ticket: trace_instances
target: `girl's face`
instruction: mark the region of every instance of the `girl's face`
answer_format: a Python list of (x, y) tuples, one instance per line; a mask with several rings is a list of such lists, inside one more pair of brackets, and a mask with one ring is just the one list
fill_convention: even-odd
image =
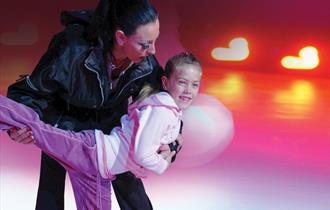
[(139, 26), (134, 34), (127, 36), (123, 33), (124, 34), (117, 34), (117, 42), (122, 48), (124, 55), (129, 59), (135, 63), (142, 61), (145, 57), (150, 55), (155, 54), (156, 50), (155, 47), (155, 43), (159, 35), (159, 20), (157, 19), (153, 22), (151, 22), (147, 24)]
[(192, 102), (196, 97), (199, 90), (202, 73), (200, 67), (195, 65), (189, 64), (184, 64), (175, 67), (171, 76), (167, 79), (164, 75), (162, 79), (164, 89), (168, 91), (174, 99), (176, 103), (180, 109), (185, 109), (190, 106)]

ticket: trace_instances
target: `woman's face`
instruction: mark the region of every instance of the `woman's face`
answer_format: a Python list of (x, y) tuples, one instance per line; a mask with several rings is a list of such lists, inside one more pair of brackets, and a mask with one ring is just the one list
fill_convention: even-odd
[(164, 76), (162, 79), (164, 89), (168, 91), (171, 95), (180, 109), (185, 109), (190, 106), (192, 102), (196, 97), (199, 90), (202, 73), (200, 68), (198, 66), (190, 64), (184, 64), (175, 67), (172, 74), (169, 79)]
[(129, 36), (125, 36), (123, 41), (122, 50), (123, 48), (123, 53), (125, 53), (126, 57), (135, 63), (142, 61), (145, 57), (150, 55), (155, 54), (156, 50), (155, 47), (155, 43), (159, 35), (159, 21), (157, 18), (155, 21), (144, 25), (142, 25), (137, 28), (135, 33)]

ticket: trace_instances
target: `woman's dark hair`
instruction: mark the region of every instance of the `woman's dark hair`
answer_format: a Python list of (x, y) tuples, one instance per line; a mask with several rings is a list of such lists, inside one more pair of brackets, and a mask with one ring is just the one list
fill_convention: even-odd
[(100, 0), (98, 4), (93, 13), (92, 19), (87, 31), (87, 37), (92, 40), (96, 40), (99, 38), (102, 40), (104, 48), (104, 54), (110, 53), (113, 48), (115, 31), (118, 29), (122, 30), (125, 34), (127, 36), (134, 34), (136, 30), (139, 26), (147, 24), (155, 21), (158, 17), (158, 13), (148, 0)]
[(195, 65), (199, 67), (200, 71), (202, 71), (202, 68), (200, 63), (197, 59), (192, 53), (188, 52), (182, 52), (170, 58), (167, 62), (165, 66), (164, 74), (168, 79), (171, 76), (175, 68), (176, 67), (182, 65), (188, 64)]

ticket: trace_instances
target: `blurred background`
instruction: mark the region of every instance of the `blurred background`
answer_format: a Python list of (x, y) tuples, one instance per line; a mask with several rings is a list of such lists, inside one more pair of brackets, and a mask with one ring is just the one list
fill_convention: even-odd
[[(146, 189), (156, 210), (184, 209), (189, 210), (326, 210), (330, 208), (330, 69), (329, 65), (330, 5), (328, 0), (303, 1), (291, 0), (264, 1), (222, 0), (207, 0), (203, 1), (191, 0), (152, 0), (160, 14), (161, 33), (157, 43), (157, 57), (162, 65), (174, 54), (180, 51), (191, 51), (202, 61), (204, 74), (201, 93), (192, 107), (186, 111), (184, 132), (185, 144), (181, 153), (169, 171), (161, 176), (152, 175), (144, 180)], [(58, 16), (62, 10), (92, 8), (97, 4), (96, 0), (80, 1), (76, 0), (66, 1), (35, 0), (25, 1), (12, 0), (3, 2), (1, 7), (0, 58), (0, 94), (6, 94), (7, 87), (17, 79), (19, 75), (31, 73), (41, 56), (45, 51), (49, 41), (54, 34), (62, 30)], [(32, 146), (20, 145), (10, 141), (6, 134), (0, 134), (0, 210), (34, 209), (39, 175), (40, 151)], [(66, 209), (76, 209), (70, 184), (66, 184)], [(113, 203), (114, 209), (119, 209), (114, 198)]]

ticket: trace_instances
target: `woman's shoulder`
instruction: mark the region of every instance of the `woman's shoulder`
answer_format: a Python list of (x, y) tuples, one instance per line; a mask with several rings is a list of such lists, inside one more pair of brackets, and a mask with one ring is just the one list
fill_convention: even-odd
[(51, 41), (47, 50), (47, 53), (52, 54), (53, 59), (54, 58), (63, 57), (68, 58), (80, 55), (85, 52), (85, 53), (91, 49), (92, 45), (92, 44), (87, 41), (84, 37), (83, 32), (84, 29), (80, 27), (82, 26), (76, 25), (71, 25), (67, 27), (62, 31), (54, 35)]

